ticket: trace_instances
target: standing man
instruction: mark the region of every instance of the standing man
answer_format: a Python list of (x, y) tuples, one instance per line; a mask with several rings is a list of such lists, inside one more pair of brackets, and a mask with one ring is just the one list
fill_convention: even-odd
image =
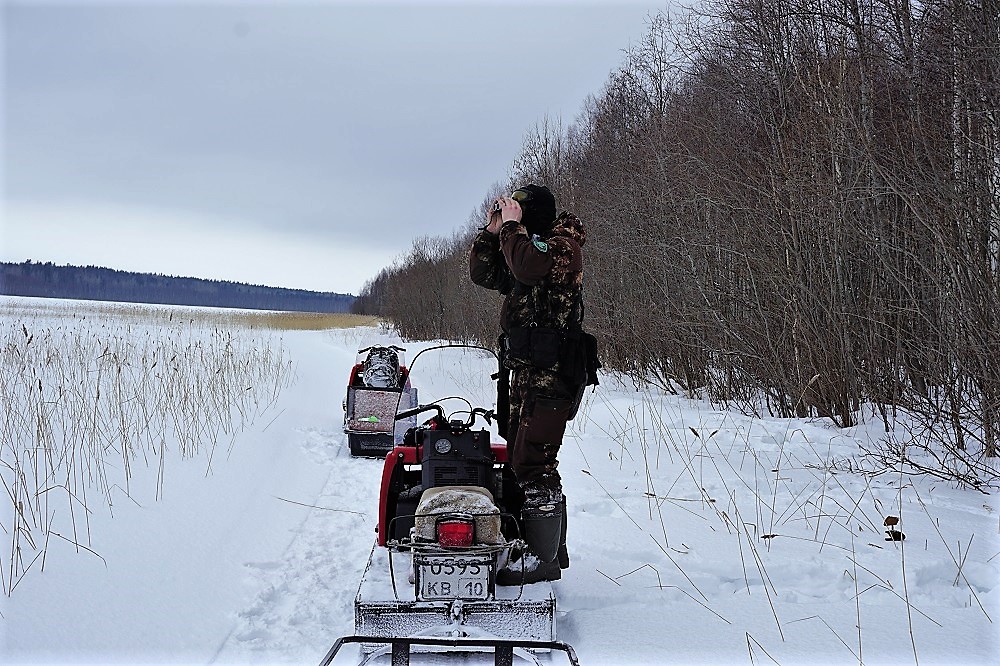
[(525, 537), (531, 551), (498, 573), (497, 584), (514, 584), (561, 579), (561, 569), (569, 566), (566, 544), (566, 510), (557, 457), (568, 420), (574, 416), (585, 385), (596, 381), (596, 347), (592, 372), (588, 372), (588, 349), (582, 328), (583, 312), (582, 290), (584, 230), (579, 218), (565, 211), (557, 215), (555, 199), (547, 187), (531, 183), (496, 201), (487, 223), (475, 239), (470, 254), (470, 275), (475, 284), (505, 295), (501, 312), (502, 352), (506, 368), (511, 370), (509, 423), (506, 432), (508, 458), (525, 497), (521, 513)]

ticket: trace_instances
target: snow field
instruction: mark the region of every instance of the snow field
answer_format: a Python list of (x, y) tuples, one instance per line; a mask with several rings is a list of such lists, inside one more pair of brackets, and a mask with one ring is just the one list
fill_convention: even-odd
[[(621, 386), (594, 393), (575, 429), (581, 472), (574, 477), (572, 444), (564, 445), (562, 469), (570, 504), (571, 553), (576, 555), (569, 577), (559, 585), (561, 607), (570, 617), (561, 636), (571, 642), (579, 632), (581, 659), (589, 655), (588, 644), (599, 626), (625, 623), (629, 628), (628, 654), (619, 655), (620, 663), (660, 663), (665, 645), (681, 663), (774, 660), (780, 663), (897, 663), (918, 660), (924, 663), (975, 663), (991, 663), (997, 657), (997, 581), (998, 523), (993, 498), (922, 479), (881, 476), (872, 478), (836, 471), (831, 461), (855, 458), (858, 442), (884, 434), (873, 424), (843, 432), (821, 422), (755, 419), (650, 390), (637, 391)], [(897, 516), (906, 541), (886, 541), (886, 516)], [(603, 535), (580, 548), (580, 533)], [(611, 655), (593, 654), (601, 664)], [(582, 573), (587, 584), (574, 584)]]
[[(995, 498), (927, 478), (855, 474), (858, 444), (884, 435), (876, 421), (843, 431), (819, 421), (751, 418), (605, 376), (570, 427), (559, 459), (568, 501), (571, 567), (556, 585), (560, 639), (573, 644), (584, 664), (732, 663), (827, 664), (864, 663), (989, 664), (1000, 662), (996, 625), (1000, 618), (1000, 509)], [(131, 499), (116, 495), (114, 511), (94, 506), (89, 519), (92, 548), (101, 558), (61, 541), (50, 543), (44, 570), (31, 570), (1, 608), (0, 663), (317, 663), (337, 637), (353, 632), (353, 599), (375, 535), (380, 462), (350, 458), (341, 428), (344, 387), (358, 347), (399, 341), (374, 328), (322, 332), (286, 332), (277, 337), (295, 366), (295, 383), (281, 392), (272, 408), (236, 436), (228, 453), (217, 452), (209, 473), (204, 454), (182, 462), (179, 450), (169, 441), (160, 500), (156, 500), (158, 466), (134, 465)], [(449, 349), (414, 355), (433, 343), (404, 343), (421, 403), (461, 394), (477, 405), (493, 405), (492, 357), (475, 350)], [(885, 517), (896, 516), (906, 541), (885, 541)], [(448, 400), (448, 410), (463, 409), (461, 401)]]

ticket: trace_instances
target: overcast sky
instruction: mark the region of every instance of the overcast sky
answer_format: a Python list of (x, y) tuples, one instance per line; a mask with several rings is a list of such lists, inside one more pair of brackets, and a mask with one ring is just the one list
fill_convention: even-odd
[(504, 180), (525, 132), (547, 114), (571, 121), (622, 60), (622, 51), (645, 34), (646, 18), (668, 2), (457, 3), (224, 2), (1, 2), (4, 69), (2, 153), (3, 208), (0, 223), (0, 258), (9, 261), (49, 261), (352, 293), (421, 235), (449, 235), (463, 224), (494, 182)]

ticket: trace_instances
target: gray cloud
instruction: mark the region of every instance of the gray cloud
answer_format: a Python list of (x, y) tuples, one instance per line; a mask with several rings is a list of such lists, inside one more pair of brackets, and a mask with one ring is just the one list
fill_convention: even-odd
[(8, 3), (3, 10), (6, 69), (4, 158), (7, 201), (60, 204), (108, 204), (197, 213), (239, 230), (281, 231), (320, 243), (378, 241), (388, 262), (418, 234), (446, 234), (461, 225), (492, 183), (503, 178), (526, 130), (548, 112), (570, 119), (620, 62), (620, 50), (644, 34), (643, 18), (656, 4), (512, 5), (181, 4), (168, 2), (151, 5), (61, 5)]

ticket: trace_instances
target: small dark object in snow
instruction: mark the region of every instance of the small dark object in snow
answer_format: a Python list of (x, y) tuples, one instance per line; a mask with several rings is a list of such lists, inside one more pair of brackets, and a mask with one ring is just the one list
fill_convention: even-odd
[(906, 539), (905, 535), (901, 531), (895, 530), (887, 530), (886, 533), (889, 536), (884, 540), (889, 541), (901, 541)]
[(899, 518), (895, 516), (887, 516), (884, 520), (884, 526), (891, 527), (897, 525), (899, 522)]
[(780, 535), (776, 534), (765, 534), (760, 537), (762, 539), (771, 539)]

